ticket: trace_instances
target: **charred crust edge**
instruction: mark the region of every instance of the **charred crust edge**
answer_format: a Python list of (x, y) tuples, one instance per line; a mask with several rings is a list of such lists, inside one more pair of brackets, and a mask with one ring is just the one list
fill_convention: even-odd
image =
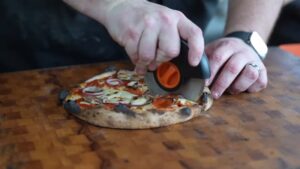
[(63, 89), (59, 92), (58, 96), (59, 102), (62, 104), (65, 99), (69, 94), (69, 91), (65, 89)]
[(189, 107), (185, 107), (181, 109), (180, 108), (179, 114), (180, 112), (180, 115), (184, 117), (188, 117), (191, 116), (192, 112), (190, 108)]
[(201, 104), (207, 104), (208, 102), (209, 97), (209, 93), (205, 92), (204, 92), (201, 97), (200, 100)]
[(154, 114), (162, 115), (165, 114), (165, 111), (161, 110), (153, 109), (151, 109), (148, 111)]
[(75, 114), (79, 114), (81, 111), (80, 107), (76, 102), (72, 100), (69, 100), (64, 103), (64, 108), (69, 112)]
[(106, 67), (103, 72), (109, 72), (118, 70), (117, 67), (111, 65), (111, 66)]
[(125, 105), (121, 104), (119, 104), (115, 106), (114, 110), (117, 112), (122, 113), (130, 117), (136, 117), (136, 112), (135, 112), (129, 108)]

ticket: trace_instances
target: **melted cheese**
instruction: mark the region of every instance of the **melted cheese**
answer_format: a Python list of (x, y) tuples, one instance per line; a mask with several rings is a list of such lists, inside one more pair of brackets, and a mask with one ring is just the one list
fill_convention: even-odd
[(112, 72), (108, 72), (98, 75), (97, 75), (85, 81), (85, 83), (86, 83), (96, 80), (101, 79), (112, 76), (113, 75), (117, 72), (115, 71), (110, 71)]
[(66, 100), (77, 100), (82, 98), (82, 96), (77, 94), (70, 94), (72, 95), (68, 95), (66, 98)]
[(125, 104), (129, 104), (133, 98), (137, 96), (137, 95), (130, 93), (126, 91), (122, 91), (113, 89), (105, 89), (104, 91), (103, 89), (103, 94), (97, 98), (103, 99), (101, 100), (105, 103), (113, 103), (115, 104), (120, 103)]

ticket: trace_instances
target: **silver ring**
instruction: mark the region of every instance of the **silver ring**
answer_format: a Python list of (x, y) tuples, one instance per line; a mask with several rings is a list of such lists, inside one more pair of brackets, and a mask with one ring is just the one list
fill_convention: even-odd
[(254, 63), (250, 63), (247, 65), (251, 66), (251, 67), (256, 69), (256, 71), (257, 69), (259, 73), (261, 70), (259, 66), (257, 66), (259, 65)]

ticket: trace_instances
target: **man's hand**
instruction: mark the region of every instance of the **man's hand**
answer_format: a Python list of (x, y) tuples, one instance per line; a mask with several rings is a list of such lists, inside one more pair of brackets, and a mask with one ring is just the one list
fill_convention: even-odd
[(136, 71), (141, 74), (145, 74), (147, 67), (151, 70), (153, 70), (161, 63), (170, 60), (178, 55), (180, 51), (180, 37), (187, 40), (190, 48), (189, 57), (189, 63), (195, 66), (199, 63), (203, 50), (203, 39), (201, 30), (194, 24), (184, 16), (181, 12), (173, 10), (163, 6), (146, 1), (136, 0), (128, 0), (113, 8), (107, 14), (106, 26), (112, 37), (121, 45), (125, 47), (127, 53), (130, 57), (132, 61), (136, 66)]
[[(120, 0), (116, 1), (98, 0), (85, 1), (71, 0), (64, 0), (69, 4), (83, 13), (97, 20), (105, 26), (114, 40), (124, 47), (131, 60), (136, 66), (137, 73), (144, 74), (148, 69), (153, 70), (161, 63), (170, 60), (178, 55), (180, 51), (180, 38), (186, 40), (190, 49), (188, 58), (191, 65), (195, 66), (199, 64), (204, 48), (204, 43), (201, 29), (184, 16), (181, 12), (144, 0)], [(91, 3), (89, 6), (85, 3)]]
[(259, 57), (254, 50), (241, 40), (236, 38), (222, 38), (211, 43), (207, 45), (205, 50), (208, 57), (210, 63), (211, 73), (211, 77), (207, 84), (212, 85), (211, 89), (213, 97), (216, 99), (222, 95), (226, 89), (232, 94), (236, 94), (244, 91), (255, 92), (259, 91), (267, 87), (267, 72), (265, 67)]

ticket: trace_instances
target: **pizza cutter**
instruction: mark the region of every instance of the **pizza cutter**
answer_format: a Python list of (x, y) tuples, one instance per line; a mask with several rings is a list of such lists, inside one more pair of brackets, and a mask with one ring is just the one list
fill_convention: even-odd
[(181, 41), (181, 48), (180, 53), (177, 57), (170, 61), (163, 63), (154, 71), (148, 71), (145, 76), (145, 81), (149, 88), (151, 94), (156, 95), (164, 95), (172, 93), (173, 94), (179, 94), (186, 98), (194, 101), (198, 101), (202, 94), (205, 86), (205, 79), (208, 79), (210, 76), (210, 69), (207, 57), (204, 52), (201, 60), (199, 65), (195, 67), (191, 66), (188, 62), (188, 46), (185, 41)]

